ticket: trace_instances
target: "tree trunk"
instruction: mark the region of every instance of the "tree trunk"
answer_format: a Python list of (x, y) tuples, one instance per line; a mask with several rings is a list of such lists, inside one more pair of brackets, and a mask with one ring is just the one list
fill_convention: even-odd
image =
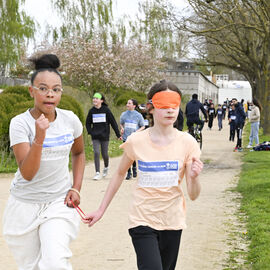
[(256, 82), (256, 89), (254, 94), (253, 92), (253, 96), (258, 99), (262, 106), (261, 117), (261, 125), (263, 129), (263, 134), (266, 135), (270, 135), (270, 72), (266, 71), (259, 74), (261, 75), (257, 77)]

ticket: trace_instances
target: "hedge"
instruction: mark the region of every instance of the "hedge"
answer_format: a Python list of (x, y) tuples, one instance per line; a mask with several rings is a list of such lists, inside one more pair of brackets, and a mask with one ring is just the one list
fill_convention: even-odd
[(2, 94), (9, 94), (7, 93), (14, 94), (18, 94), (22, 96), (23, 96), (29, 100), (33, 99), (31, 97), (27, 86), (22, 86), (18, 85), (16, 86), (10, 86), (5, 89)]
[(141, 92), (131, 91), (128, 91), (121, 93), (115, 100), (114, 102), (116, 106), (118, 106), (125, 105), (129, 99), (133, 99), (137, 100), (138, 104), (146, 103), (147, 98), (146, 94), (145, 94)]

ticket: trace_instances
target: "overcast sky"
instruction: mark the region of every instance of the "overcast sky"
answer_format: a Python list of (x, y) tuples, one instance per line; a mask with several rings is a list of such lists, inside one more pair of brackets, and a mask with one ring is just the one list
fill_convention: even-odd
[[(52, 10), (51, 4), (51, 0), (25, 0), (25, 4), (24, 8), (28, 15), (32, 17), (39, 23), (40, 27), (36, 36), (36, 41), (38, 44), (40, 40), (41, 41), (45, 31), (45, 27), (47, 23), (51, 25), (56, 26), (60, 23), (60, 19), (57, 13)], [(138, 4), (141, 0), (113, 0), (113, 13), (115, 18), (121, 18), (124, 14), (129, 15), (132, 19), (138, 12)], [(170, 2), (179, 8), (183, 8), (188, 5), (187, 0), (170, 0)], [(29, 52), (33, 51), (33, 44), (29, 44)]]
[[(26, 8), (28, 14), (36, 18), (38, 21), (43, 22), (46, 20), (50, 20), (53, 23), (57, 22), (57, 20), (55, 20), (50, 16), (52, 12), (50, 4), (52, 0), (25, 0), (25, 10)], [(123, 14), (127, 14), (131, 16), (135, 15), (137, 13), (139, 0), (113, 0), (114, 14), (119, 16)], [(188, 5), (187, 0), (170, 0), (171, 3), (178, 7), (185, 7)]]

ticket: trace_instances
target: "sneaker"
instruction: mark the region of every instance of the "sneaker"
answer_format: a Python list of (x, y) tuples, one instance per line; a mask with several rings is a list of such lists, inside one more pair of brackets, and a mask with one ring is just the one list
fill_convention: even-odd
[(236, 152), (237, 152), (238, 148), (239, 147), (235, 147), (233, 151)]
[(103, 175), (101, 176), (106, 177), (108, 173), (108, 167), (105, 167), (103, 170)]
[(252, 145), (249, 145), (245, 148), (252, 148)]
[(238, 149), (238, 152), (243, 152), (243, 150), (240, 146)]
[(134, 169), (133, 170), (133, 178), (136, 178), (137, 176), (137, 172), (136, 168)]
[(128, 173), (126, 177), (126, 180), (130, 180), (132, 177), (131, 173)]
[(96, 172), (96, 174), (93, 178), (93, 180), (100, 180), (101, 178), (100, 172)]

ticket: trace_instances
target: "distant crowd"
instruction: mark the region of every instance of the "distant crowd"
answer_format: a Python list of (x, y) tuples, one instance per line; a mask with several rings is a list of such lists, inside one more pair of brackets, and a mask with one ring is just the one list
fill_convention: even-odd
[[(239, 152), (243, 151), (242, 144), (242, 138), (243, 128), (247, 120), (251, 123), (251, 129), (249, 143), (246, 147), (249, 148), (253, 148), (253, 143), (256, 147), (259, 143), (260, 113), (262, 109), (260, 102), (255, 98), (251, 101), (245, 102), (243, 98), (239, 102), (235, 97), (230, 100), (228, 98), (221, 104), (215, 105), (212, 99), (205, 99), (203, 103), (199, 102), (197, 94), (193, 94), (191, 99), (187, 104), (184, 113), (180, 108), (176, 122), (174, 123), (174, 127), (181, 131), (183, 130), (184, 122), (184, 118), (186, 118), (187, 127), (192, 135), (191, 129), (193, 128), (194, 124), (199, 126), (200, 132), (203, 128), (205, 123), (208, 123), (208, 130), (211, 131), (213, 126), (214, 120), (217, 119), (219, 132), (221, 131), (224, 125), (223, 121), (227, 119), (230, 126), (229, 137), (229, 141), (236, 142), (234, 149), (235, 152)], [(133, 108), (142, 114), (145, 128), (148, 128), (152, 121), (147, 112), (149, 104), (150, 103), (137, 105), (137, 103), (134, 99), (136, 106)]]
[(211, 99), (205, 99), (203, 106), (208, 116), (208, 129), (211, 130), (213, 125), (214, 118), (217, 118), (218, 122), (218, 127), (220, 131), (223, 127), (223, 121), (226, 117), (226, 115), (229, 122), (230, 128), (229, 140), (234, 142), (236, 134), (237, 138), (237, 142), (234, 151), (243, 151), (242, 146), (242, 134), (244, 125), (247, 120), (251, 122), (251, 131), (249, 141), (247, 148), (253, 148), (253, 141), (256, 147), (259, 143), (259, 133), (260, 117), (260, 113), (262, 108), (260, 103), (255, 97), (252, 102), (248, 101), (246, 102), (242, 98), (240, 102), (235, 98), (232, 98), (230, 101), (228, 98), (221, 104), (219, 104), (215, 109), (215, 106)]

